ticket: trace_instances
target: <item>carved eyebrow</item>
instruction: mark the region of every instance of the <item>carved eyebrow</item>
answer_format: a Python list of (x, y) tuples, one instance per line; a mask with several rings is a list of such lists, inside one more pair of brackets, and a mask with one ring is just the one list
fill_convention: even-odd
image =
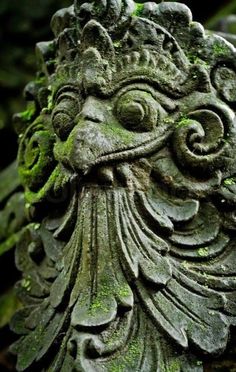
[(135, 90), (146, 91), (152, 95), (162, 106), (165, 109), (170, 112), (175, 111), (178, 105), (178, 103), (173, 100), (153, 87), (151, 83), (147, 83), (139, 82), (141, 83), (136, 83), (127, 85), (122, 87), (122, 88), (117, 90), (115, 94), (117, 98), (117, 99), (123, 94), (131, 90)]
[[(137, 69), (133, 71), (126, 71), (119, 73), (114, 74), (111, 79), (106, 85), (99, 88), (99, 92), (101, 96), (109, 97), (115, 94), (119, 90), (124, 87), (128, 85), (135, 84), (146, 84), (152, 87), (159, 92), (163, 94), (166, 98), (170, 97), (170, 99), (177, 100), (184, 97), (188, 94), (192, 92), (192, 88), (190, 92), (187, 85), (185, 90), (180, 92), (177, 88), (174, 92), (172, 85), (176, 83), (172, 78), (172, 82), (170, 85), (167, 80), (160, 79), (157, 74), (152, 71), (148, 71), (139, 69)], [(189, 77), (186, 75), (184, 81), (181, 81), (180, 88), (181, 86), (181, 90)], [(176, 79), (181, 77), (176, 75)], [(176, 82), (178, 88), (179, 83)]]
[(81, 90), (78, 86), (74, 85), (67, 85), (69, 84), (62, 86), (56, 91), (54, 95), (54, 99), (56, 100), (64, 93), (68, 93), (73, 92), (71, 93), (81, 94)]

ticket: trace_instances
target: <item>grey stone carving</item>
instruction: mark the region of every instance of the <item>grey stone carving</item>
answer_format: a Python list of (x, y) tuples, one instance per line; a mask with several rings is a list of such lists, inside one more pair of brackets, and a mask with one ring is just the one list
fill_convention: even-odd
[(18, 357), (17, 367), (19, 371), (146, 371), (203, 371), (201, 357), (217, 355), (225, 351), (232, 326), (236, 319), (236, 237), (236, 186), (235, 163), (236, 126), (235, 122), (236, 86), (236, 53), (234, 47), (219, 36), (206, 34), (202, 26), (192, 21), (191, 12), (184, 4), (170, 2), (137, 4), (130, 0), (76, 1), (74, 5), (55, 14), (51, 22), (55, 40), (38, 44), (37, 53), (40, 66), (36, 80), (28, 85), (26, 94), (33, 110), (26, 120), (19, 115), (17, 125), (20, 141), (18, 160), (20, 178), (25, 191), (26, 207), (30, 223), (25, 230), (16, 252), (16, 262), (24, 277), (18, 284), (18, 293), (25, 306), (13, 317), (12, 328), (21, 336), (12, 348)]

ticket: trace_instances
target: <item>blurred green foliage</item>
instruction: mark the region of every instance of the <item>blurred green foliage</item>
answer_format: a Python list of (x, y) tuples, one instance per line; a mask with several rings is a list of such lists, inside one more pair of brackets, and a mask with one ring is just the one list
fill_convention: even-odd
[[(222, 4), (222, 5), (218, 11), (216, 12), (210, 17), (209, 18), (204, 26), (210, 29), (214, 29), (214, 28), (218, 23), (220, 19), (229, 15), (236, 15), (236, 0), (231, 0), (230, 2), (229, 0), (226, 4)], [(231, 29), (228, 30), (229, 32), (234, 33), (236, 34), (236, 28), (235, 24), (234, 24)]]
[[(0, 169), (3, 168), (13, 160), (16, 154), (16, 138), (11, 127), (12, 114), (23, 110), (25, 104), (23, 98), (22, 92), (26, 83), (30, 81), (34, 75), (36, 70), (36, 61), (34, 51), (34, 46), (37, 42), (50, 40), (53, 36), (50, 30), (50, 20), (52, 16), (58, 9), (71, 5), (72, 1), (68, 0), (0, 0), (0, 43), (1, 47), (0, 62), (0, 132), (1, 136), (0, 141)], [(5, 143), (8, 143), (12, 149), (11, 153), (3, 153)]]

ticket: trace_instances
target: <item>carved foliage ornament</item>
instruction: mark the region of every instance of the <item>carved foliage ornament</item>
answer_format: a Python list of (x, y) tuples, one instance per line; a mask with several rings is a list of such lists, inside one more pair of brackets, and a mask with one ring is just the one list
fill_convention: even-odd
[(55, 14), (51, 24), (56, 38), (51, 42), (38, 44), (37, 49), (40, 70), (35, 81), (27, 86), (25, 93), (33, 111), (26, 123), (18, 114), (16, 124), (20, 139), (18, 160), (20, 176), (25, 189), (26, 207), (31, 222), (18, 246), (16, 256), (17, 267), (23, 272), (23, 279), (18, 284), (18, 293), (25, 307), (14, 316), (12, 327), (21, 336), (12, 349), (18, 356), (17, 370), (72, 371), (202, 371), (201, 355), (217, 355), (225, 350), (231, 325), (236, 325), (236, 251), (235, 247), (236, 215), (236, 188), (235, 161), (236, 129), (235, 118), (236, 96), (236, 53), (234, 47), (218, 36), (206, 33), (200, 24), (193, 22), (188, 8), (181, 3), (137, 4), (130, 0), (76, 1), (74, 5)]

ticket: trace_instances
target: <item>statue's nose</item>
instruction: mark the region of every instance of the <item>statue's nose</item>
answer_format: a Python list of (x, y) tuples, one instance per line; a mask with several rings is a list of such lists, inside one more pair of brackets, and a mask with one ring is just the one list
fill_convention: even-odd
[(77, 116), (76, 118), (76, 122), (79, 122), (82, 118), (82, 120), (95, 122), (100, 123), (104, 122), (105, 118), (105, 110), (104, 103), (100, 100), (94, 97), (88, 97), (83, 105), (83, 107), (81, 111)]

